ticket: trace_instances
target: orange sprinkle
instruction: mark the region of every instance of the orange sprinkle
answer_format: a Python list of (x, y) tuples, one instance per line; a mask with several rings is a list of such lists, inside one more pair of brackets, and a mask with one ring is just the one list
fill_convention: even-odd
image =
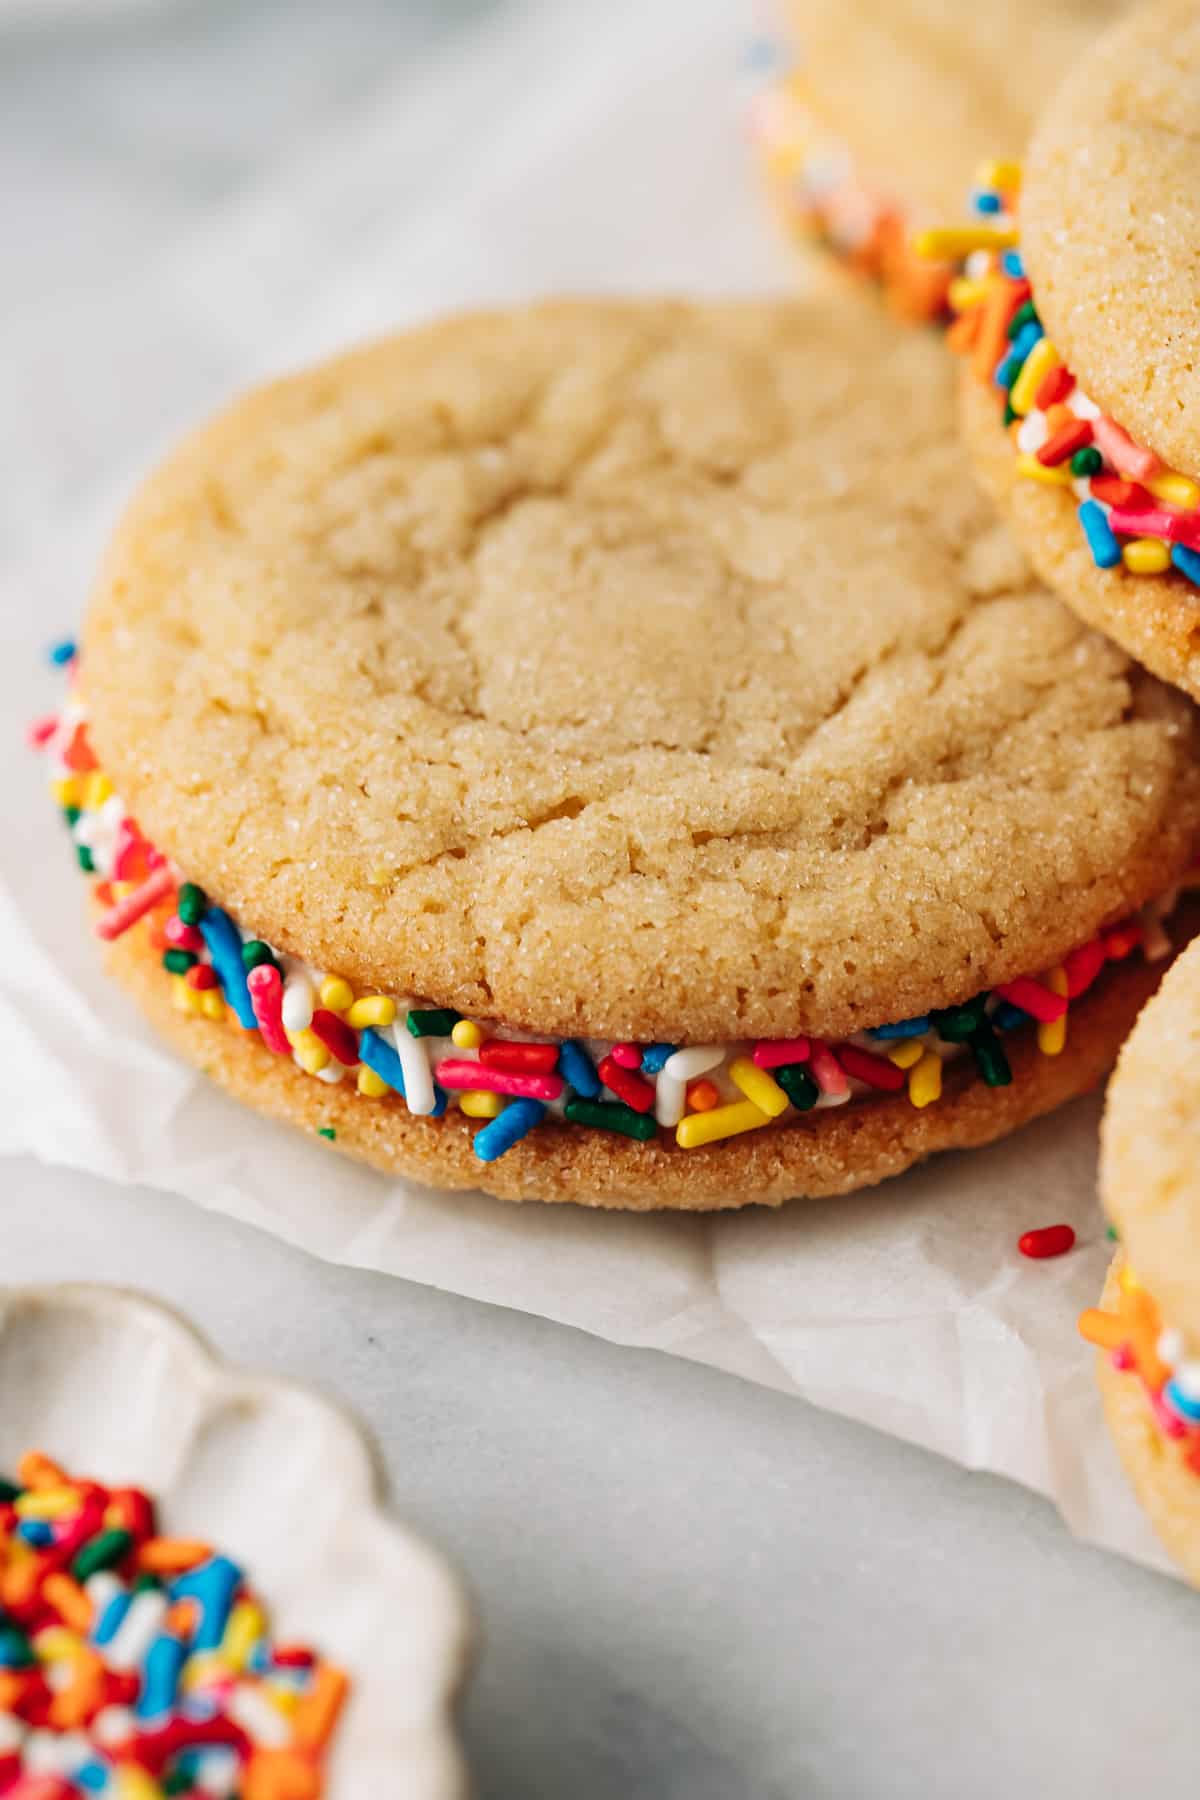
[[(1013, 313), (1022, 300), (1021, 287), (996, 276), (995, 283), (979, 307), (981, 321), (973, 352), (972, 365), (975, 377), (989, 383), (1006, 350), (1008, 325)], [(996, 389), (998, 397), (1002, 397), (1002, 390)]]
[(311, 1685), (301, 1698), (293, 1716), (293, 1743), (297, 1748), (313, 1751), (322, 1749), (331, 1736), (347, 1697), (349, 1682), (344, 1672), (333, 1664), (325, 1662), (318, 1667)]
[(21, 1457), (17, 1471), (18, 1482), (23, 1488), (38, 1490), (70, 1486), (68, 1478), (59, 1465), (39, 1451), (30, 1451)]
[(688, 1105), (693, 1111), (704, 1112), (716, 1107), (720, 1099), (720, 1092), (710, 1080), (698, 1079), (688, 1085), (686, 1091)]
[(43, 1598), (58, 1614), (64, 1624), (81, 1635), (85, 1635), (90, 1630), (93, 1620), (93, 1605), (83, 1588), (70, 1576), (61, 1571), (46, 1576), (42, 1590)]
[(964, 353), (973, 349), (978, 336), (982, 320), (982, 306), (973, 306), (967, 311), (960, 314), (946, 332), (946, 342), (952, 352)]
[(106, 1690), (106, 1672), (103, 1658), (90, 1646), (81, 1644), (71, 1661), (71, 1679), (68, 1685), (55, 1693), (49, 1708), (49, 1724), (57, 1730), (70, 1731), (84, 1726), (103, 1707)]
[(1101, 1349), (1109, 1351), (1116, 1349), (1125, 1340), (1125, 1332), (1119, 1315), (1109, 1313), (1097, 1308), (1089, 1308), (1080, 1314), (1077, 1323), (1078, 1332), (1087, 1342)]
[(170, 1607), (164, 1618), (164, 1629), (182, 1640), (189, 1640), (194, 1634), (199, 1621), (199, 1606), (193, 1598), (183, 1598)]
[(242, 1776), (240, 1790), (244, 1800), (320, 1800), (322, 1781), (320, 1773), (311, 1761), (294, 1750), (284, 1749), (267, 1750), (259, 1748), (254, 1750)]
[(1053, 436), (1061, 428), (1068, 425), (1074, 425), (1079, 422), (1076, 414), (1066, 405), (1059, 402), (1050, 406), (1046, 411), (1045, 417), (1049, 436)]
[(214, 1554), (210, 1545), (199, 1541), (162, 1538), (146, 1539), (137, 1552), (137, 1566), (142, 1571), (158, 1574), (175, 1574), (184, 1573), (210, 1558)]

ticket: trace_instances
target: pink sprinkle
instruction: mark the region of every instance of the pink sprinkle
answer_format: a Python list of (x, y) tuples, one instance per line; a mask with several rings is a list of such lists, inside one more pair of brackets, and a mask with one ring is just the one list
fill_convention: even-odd
[(1061, 1018), (1067, 1013), (1068, 1005), (1067, 998), (1053, 993), (1048, 987), (1029, 977), (1021, 977), (1011, 982), (999, 986), (994, 990), (999, 996), (1028, 1013), (1040, 1023), (1051, 1023)]
[(1187, 1426), (1170, 1408), (1165, 1402), (1161, 1393), (1156, 1391), (1144, 1382), (1145, 1391), (1150, 1405), (1160, 1429), (1167, 1436), (1174, 1439), (1182, 1438), (1187, 1435)]
[(1163, 467), (1160, 460), (1152, 451), (1136, 444), (1123, 429), (1110, 418), (1104, 417), (1093, 421), (1093, 435), (1095, 442), (1112, 465), (1122, 474), (1130, 474), (1142, 482), (1151, 478)]
[(173, 889), (174, 881), (171, 871), (164, 863), (153, 871), (140, 885), (102, 914), (95, 927), (97, 935), (105, 941), (111, 941), (120, 936), (148, 912)]
[(151, 870), (159, 868), (164, 862), (163, 855), (145, 840), (135, 822), (126, 816), (121, 822), (117, 832), (113, 866), (113, 879), (124, 880), (130, 878), (130, 862), (140, 854), (144, 858), (145, 866)]
[(1122, 1343), (1112, 1350), (1110, 1358), (1113, 1367), (1120, 1371), (1128, 1371), (1133, 1365), (1133, 1356), (1130, 1346), (1126, 1343)]
[(1125, 535), (1158, 537), (1195, 549), (1200, 549), (1200, 511), (1179, 512), (1160, 507), (1144, 510), (1114, 507), (1109, 513), (1109, 522), (1113, 531)]
[(632, 1043), (618, 1043), (613, 1046), (610, 1055), (619, 1066), (631, 1070), (639, 1070), (642, 1062), (642, 1054), (640, 1048)]
[(754, 1048), (752, 1059), (756, 1066), (767, 1070), (809, 1060), (810, 1052), (810, 1040), (804, 1036), (790, 1039), (760, 1041)]
[(196, 927), (188, 924), (177, 915), (173, 915), (164, 925), (164, 935), (168, 943), (174, 947), (197, 953), (202, 952), (205, 946), (203, 936)]
[(810, 1045), (810, 1059), (812, 1072), (823, 1094), (834, 1096), (849, 1094), (849, 1084), (845, 1073), (828, 1046), (813, 1040)]
[(279, 970), (271, 963), (261, 963), (247, 973), (247, 984), (255, 1017), (264, 1043), (275, 1053), (291, 1056), (292, 1047), (283, 1028), (281, 1015), (282, 981)]
[(58, 727), (58, 720), (56, 716), (47, 716), (34, 721), (28, 726), (26, 734), (27, 743), (31, 748), (42, 749), (54, 735)]
[(447, 1059), (437, 1064), (436, 1076), (439, 1083), (448, 1089), (486, 1091), (552, 1102), (561, 1097), (564, 1085), (562, 1077), (557, 1075), (522, 1075), (490, 1067), (474, 1060), (464, 1059)]

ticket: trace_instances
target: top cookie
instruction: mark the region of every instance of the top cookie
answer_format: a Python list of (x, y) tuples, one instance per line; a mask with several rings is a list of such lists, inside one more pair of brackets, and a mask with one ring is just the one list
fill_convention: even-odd
[(1105, 26), (1128, 9), (1128, 0), (980, 0), (969, 6), (938, 0), (788, 0), (787, 17), (799, 47), (807, 98), (828, 126), (844, 138), (863, 173), (885, 181), (914, 214), (937, 224), (958, 218), (981, 162), (1022, 154), (1041, 109), (1061, 77)]
[(1056, 959), (1175, 878), (1200, 828), (1196, 714), (1038, 588), (962, 472), (952, 435), (952, 374), (935, 341), (899, 331), (868, 305), (605, 303), (564, 303), (452, 320), (390, 340), (253, 394), (184, 445), (135, 500), (105, 561), (86, 630), (84, 666), (98, 754), (145, 831), (193, 877), (270, 943), (369, 986), (556, 1035), (689, 1039), (845, 1032), (956, 1002)]
[(1175, 469), (1200, 476), (1200, 273), (1195, 248), (1200, 229), (1200, 143), (1194, 125), (1200, 103), (1200, 12), (1190, 0), (1160, 0), (1117, 25), (1072, 67), (1033, 139), (1022, 202), (1022, 245), (1041, 317), (1056, 346), (1092, 399), (1133, 438)]
[(1200, 945), (1181, 955), (1144, 1011), (1123, 1050), (1110, 1085), (1102, 1135), (1101, 1185), (1105, 1206), (1120, 1231), (1123, 1246), (1138, 1278), (1153, 1293), (1165, 1319), (1200, 1342)]

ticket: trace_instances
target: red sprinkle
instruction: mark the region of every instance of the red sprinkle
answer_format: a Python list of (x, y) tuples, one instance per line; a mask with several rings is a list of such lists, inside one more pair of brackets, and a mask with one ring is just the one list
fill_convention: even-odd
[(1059, 1224), (1053, 1226), (1027, 1231), (1018, 1239), (1018, 1250), (1026, 1257), (1038, 1260), (1052, 1258), (1065, 1254), (1075, 1246), (1076, 1234), (1071, 1225)]
[(98, 766), (95, 756), (88, 741), (85, 724), (81, 721), (76, 727), (68, 744), (61, 754), (66, 767), (77, 773), (89, 773)]
[(186, 923), (176, 915), (172, 915), (166, 922), (163, 928), (165, 940), (172, 946), (196, 953), (201, 952), (204, 948), (204, 938), (196, 927)]
[(516, 1073), (552, 1073), (558, 1062), (558, 1046), (551, 1044), (512, 1042), (488, 1039), (479, 1048), (479, 1060), (484, 1066)]
[(1139, 484), (1113, 475), (1098, 475), (1091, 478), (1090, 492), (1093, 497), (1105, 504), (1116, 507), (1143, 510), (1153, 506), (1153, 496)]
[(621, 1066), (627, 1069), (636, 1070), (640, 1069), (642, 1062), (642, 1054), (640, 1049), (635, 1043), (615, 1043), (611, 1052), (613, 1059)]
[(311, 1030), (338, 1061), (348, 1068), (359, 1062), (357, 1037), (352, 1028), (342, 1019), (328, 1009), (317, 1009), (312, 1016)]
[(1035, 396), (1035, 404), (1038, 409), (1044, 411), (1066, 399), (1075, 387), (1075, 377), (1064, 365), (1058, 364), (1044, 376)]
[(1093, 437), (1091, 423), (1082, 419), (1064, 427), (1049, 438), (1036, 453), (1037, 461), (1044, 466), (1053, 467), (1063, 463), (1077, 451), (1090, 445)]
[(43, 748), (54, 735), (58, 727), (58, 716), (50, 715), (37, 719), (27, 728), (26, 737), (30, 747), (36, 749)]
[(1047, 986), (1029, 977), (1020, 977), (1013, 981), (998, 986), (995, 991), (999, 996), (1029, 1014), (1040, 1023), (1051, 1023), (1064, 1016), (1068, 1005), (1066, 997), (1054, 994)]
[(655, 1101), (655, 1088), (640, 1075), (620, 1065), (610, 1054), (601, 1061), (598, 1067), (598, 1074), (601, 1081), (609, 1090), (640, 1114), (649, 1112)]
[(903, 1089), (907, 1084), (907, 1076), (904, 1070), (891, 1062), (849, 1044), (839, 1044), (836, 1048), (836, 1057), (846, 1074), (877, 1089), (894, 1092)]
[(1109, 961), (1122, 961), (1143, 943), (1144, 934), (1142, 926), (1136, 921), (1129, 921), (1114, 927), (1102, 935), (1106, 956)]
[(1098, 937), (1072, 951), (1064, 958), (1063, 965), (1067, 980), (1068, 998), (1073, 999), (1078, 997), (1092, 985), (1108, 959), (1103, 939)]
[(809, 1039), (804, 1036), (791, 1039), (759, 1041), (754, 1048), (752, 1059), (756, 1066), (767, 1070), (809, 1060), (811, 1048)]
[(209, 964), (197, 963), (187, 970), (185, 980), (188, 985), (198, 991), (205, 991), (216, 987), (218, 983), (215, 971)]

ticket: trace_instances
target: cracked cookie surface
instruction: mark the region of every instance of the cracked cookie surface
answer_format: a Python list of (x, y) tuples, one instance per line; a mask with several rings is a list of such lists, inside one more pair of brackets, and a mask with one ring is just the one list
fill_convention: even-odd
[(842, 1032), (954, 1003), (1058, 957), (1166, 886), (1186, 864), (1200, 824), (1195, 713), (1041, 588), (962, 472), (954, 431), (953, 372), (933, 339), (901, 332), (864, 300), (838, 303), (565, 302), (449, 320), (387, 341), (252, 394), (186, 443), (135, 499), (103, 566), (86, 630), (84, 668), (97, 750), (145, 832), (242, 920), (277, 946), (359, 982), (547, 1033), (682, 1040)]

